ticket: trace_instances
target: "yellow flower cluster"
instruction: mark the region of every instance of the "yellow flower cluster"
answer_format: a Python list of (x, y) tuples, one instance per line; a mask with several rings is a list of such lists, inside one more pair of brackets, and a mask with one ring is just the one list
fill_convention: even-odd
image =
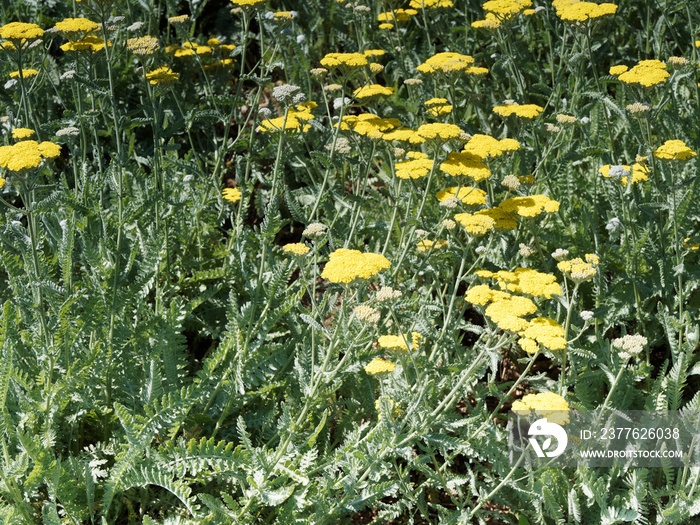
[(356, 279), (368, 279), (377, 274), (381, 271), (390, 268), (390, 261), (380, 254), (370, 253), (363, 253), (358, 250), (354, 250), (342, 248), (336, 250), (330, 254), (329, 259), (321, 275), (321, 277), (335, 283), (349, 283)]
[(567, 261), (562, 261), (557, 264), (558, 269), (571, 278), (576, 284), (591, 279), (596, 275), (599, 258), (593, 254), (585, 254), (585, 260), (577, 258)]
[(148, 35), (140, 37), (127, 39), (126, 44), (127, 49), (137, 55), (144, 56), (149, 56), (156, 52), (160, 47), (158, 39)]
[(419, 135), (418, 135), (416, 131), (408, 128), (399, 128), (383, 134), (381, 138), (388, 141), (394, 141), (408, 142), (412, 144), (419, 144), (423, 143), (427, 140)]
[(421, 64), (417, 66), (417, 70), (425, 74), (442, 73), (448, 74), (458, 72), (476, 74), (483, 74), (489, 72), (484, 68), (478, 68), (471, 65), (474, 63), (474, 58), (468, 55), (464, 55), (453, 52), (438, 53)]
[(472, 22), (471, 26), (474, 28), (481, 29), (495, 30), (501, 26), (501, 20), (495, 14), (491, 12), (487, 12), (483, 20), (479, 20)]
[(241, 200), (242, 195), (240, 190), (236, 188), (225, 188), (222, 192), (224, 200), (233, 203), (237, 202)]
[(46, 158), (54, 158), (60, 155), (61, 146), (50, 142), (43, 142), (39, 143), (33, 140), (23, 140), (11, 146), (0, 146), (0, 167), (19, 173), (39, 166)]
[(467, 292), (465, 297), (468, 302), (481, 306), (488, 305), (485, 310), (485, 315), (501, 329), (518, 333), (521, 337), (519, 341), (522, 348), (529, 353), (536, 353), (540, 345), (551, 350), (565, 349), (564, 329), (552, 319), (541, 317), (528, 321), (525, 317), (537, 312), (537, 307), (531, 299), (510, 293), (526, 294), (535, 297), (551, 299), (553, 295), (561, 295), (561, 289), (554, 275), (542, 273), (532, 269), (519, 268), (512, 272), (505, 271), (493, 272), (483, 270), (475, 272), (479, 277), (497, 280), (501, 290), (495, 290), (484, 284), (472, 286)]
[(553, 295), (562, 295), (561, 286), (556, 281), (556, 276), (546, 273), (539, 272), (533, 269), (525, 268), (518, 268), (511, 272), (502, 270), (497, 272), (493, 272), (486, 270), (480, 270), (474, 273), (479, 277), (497, 280), (500, 288), (506, 291), (516, 293), (521, 293), (537, 297), (541, 297), (551, 299)]
[(387, 372), (391, 372), (395, 369), (396, 365), (393, 363), (380, 358), (374, 358), (370, 363), (366, 365), (364, 369), (367, 374), (374, 375), (379, 374)]
[(404, 22), (409, 20), (411, 16), (415, 16), (418, 12), (414, 9), (395, 9), (395, 10), (382, 13), (378, 15), (378, 21), (383, 22)]
[(458, 189), (455, 187), (450, 187), (437, 193), (436, 196), (439, 202), (443, 202), (453, 198), (460, 200), (462, 203), (470, 205), (480, 205), (486, 203), (486, 191), (473, 187), (465, 186)]
[[(409, 334), (399, 336), (385, 335), (379, 337), (378, 342), (379, 347), (389, 349), (408, 351), (407, 341), (409, 340)], [(411, 339), (411, 344), (412, 350), (418, 349), (422, 339), (422, 335), (419, 333), (414, 331), (410, 333)]]
[(385, 133), (401, 126), (401, 122), (397, 119), (385, 119), (370, 113), (365, 113), (358, 115), (345, 115), (340, 125), (341, 130), (351, 130), (361, 135), (376, 139), (385, 138)]
[(524, 118), (532, 119), (540, 115), (544, 108), (538, 105), (532, 104), (510, 104), (502, 106), (497, 106), (493, 108), (493, 112), (503, 117), (507, 117), (513, 115)]
[(32, 23), (13, 22), (3, 25), (0, 29), (0, 38), (20, 43), (21, 46), (27, 39), (34, 39), (39, 38), (44, 35), (44, 30), (37, 25)]
[(454, 6), (452, 0), (411, 0), (409, 6), (412, 8), (449, 8)]
[(618, 79), (623, 82), (629, 84), (639, 84), (646, 87), (651, 87), (664, 82), (670, 75), (666, 70), (666, 64), (658, 60), (643, 60), (629, 70), (619, 74)]
[(12, 130), (12, 137), (16, 139), (25, 139), (30, 137), (34, 135), (35, 131), (31, 129), (27, 128), (16, 128)]
[(697, 155), (695, 151), (691, 150), (682, 140), (668, 140), (654, 152), (654, 157), (666, 160), (687, 160)]
[(453, 124), (434, 123), (420, 125), (416, 131), (418, 135), (426, 139), (438, 139), (444, 141), (460, 138), (463, 133), (462, 129)]
[(448, 242), (445, 240), (439, 240), (435, 241), (424, 239), (426, 240), (421, 240), (417, 242), (417, 247), (418, 251), (422, 253), (426, 253), (432, 249), (434, 251), (448, 246)]
[(146, 77), (152, 85), (168, 85), (179, 79), (179, 74), (174, 72), (170, 68), (163, 66), (146, 74)]
[(73, 34), (79, 34), (90, 33), (98, 30), (100, 26), (97, 23), (85, 18), (67, 18), (55, 24), (54, 28), (64, 35), (70, 37), (75, 35)]
[(496, 222), (491, 216), (478, 212), (474, 214), (464, 213), (456, 214), (454, 217), (455, 221), (459, 222), (465, 229), (469, 233), (473, 235), (482, 235), (495, 228), (496, 226)]
[[(35, 76), (38, 74), (38, 70), (34, 69), (22, 69), (21, 71), (23, 78), (26, 78)], [(19, 78), (20, 74), (20, 73), (19, 69), (18, 71), (14, 71), (9, 74), (10, 78)]]
[[(649, 170), (647, 166), (639, 163), (634, 163), (632, 166), (626, 165), (621, 166), (631, 174), (631, 180), (628, 176), (624, 176), (620, 179), (623, 186), (626, 186), (628, 183), (633, 184), (648, 180), (648, 176)], [(606, 164), (598, 170), (604, 177), (610, 178), (611, 176), (609, 173), (612, 165)]]
[(514, 215), (500, 208), (490, 208), (492, 209), (487, 209), (476, 212), (477, 215), (483, 215), (488, 217), (494, 221), (494, 228), (499, 229), (512, 230), (517, 228), (517, 221)]
[(520, 144), (517, 140), (508, 138), (499, 140), (487, 135), (479, 134), (475, 134), (471, 138), (465, 145), (463, 151), (476, 156), (483, 160), (489, 157), (497, 157), (505, 153), (515, 151), (520, 148)]
[(232, 3), (237, 6), (246, 8), (249, 7), (256, 7), (266, 2), (266, 0), (231, 0)]
[(525, 395), (521, 400), (514, 401), (511, 408), (514, 412), (527, 414), (530, 410), (534, 410), (536, 416), (541, 417), (545, 417), (550, 421), (561, 425), (569, 422), (569, 415), (568, 417), (569, 406), (565, 399), (557, 394), (549, 392), (530, 394)]
[(485, 315), (498, 325), (500, 329), (513, 332), (521, 332), (529, 328), (529, 323), (524, 317), (532, 314), (537, 311), (537, 307), (531, 299), (521, 296), (506, 294), (509, 296), (500, 298), (487, 306), (485, 310)]
[(543, 317), (538, 317), (530, 321), (530, 325), (526, 328), (522, 334), (523, 337), (518, 341), (521, 347), (529, 353), (535, 353), (537, 350), (537, 343), (551, 350), (562, 350), (566, 348), (565, 333), (563, 327), (551, 319)]
[(362, 53), (328, 53), (320, 60), (320, 64), (327, 68), (341, 68), (352, 69), (362, 67), (368, 64), (367, 56)]
[[(66, 52), (79, 52), (84, 51), (90, 53), (95, 53), (104, 49), (105, 47), (104, 40), (96, 36), (87, 36), (78, 40), (68, 42), (60, 46), (60, 49)], [(110, 47), (112, 42), (107, 42)]]
[(615, 66), (612, 66), (609, 70), (609, 74), (613, 76), (618, 76), (625, 72), (629, 70), (628, 66), (624, 65), (619, 65)]
[(453, 110), (453, 106), (448, 104), (447, 99), (443, 98), (433, 98), (423, 103), (427, 108), (426, 112), (431, 116), (435, 117), (443, 115), (448, 114)]
[(433, 159), (429, 159), (427, 154), (419, 152), (408, 152), (407, 156), (413, 159), (399, 162), (395, 165), (396, 176), (402, 179), (417, 179), (428, 175), (433, 168), (434, 163)]
[(510, 198), (503, 201), (498, 207), (509, 213), (516, 213), (523, 217), (534, 217), (538, 215), (543, 211), (547, 213), (555, 213), (559, 210), (560, 204), (558, 201), (550, 199), (544, 195), (539, 194), (537, 195), (523, 196)]
[(488, 12), (492, 13), (500, 19), (507, 19), (523, 11), (524, 9), (532, 6), (532, 0), (489, 0), (482, 5), (483, 9)]
[(556, 14), (564, 21), (569, 22), (584, 22), (610, 15), (615, 14), (618, 6), (610, 3), (595, 4), (597, 3), (575, 0), (554, 0), (552, 3), (556, 10)]
[(284, 130), (299, 131), (307, 132), (310, 128), (310, 124), (301, 125), (302, 123), (314, 119), (314, 117), (310, 110), (318, 106), (315, 102), (305, 102), (289, 109), (287, 116), (286, 122), (283, 116), (271, 119), (266, 119), (261, 122), (257, 129), (258, 131), (271, 133)]
[(356, 89), (353, 93), (354, 96), (359, 99), (370, 98), (370, 97), (382, 95), (383, 96), (389, 96), (394, 92), (394, 88), (383, 86), (376, 84), (373, 84), (365, 86)]
[(303, 256), (310, 252), (310, 248), (306, 244), (302, 243), (290, 243), (283, 246), (283, 251), (286, 253), (290, 253), (299, 256)]
[(486, 179), (491, 175), (491, 171), (481, 158), (471, 153), (465, 152), (451, 152), (444, 162), (440, 164), (440, 169), (447, 174), (454, 176), (466, 176), (477, 182)]

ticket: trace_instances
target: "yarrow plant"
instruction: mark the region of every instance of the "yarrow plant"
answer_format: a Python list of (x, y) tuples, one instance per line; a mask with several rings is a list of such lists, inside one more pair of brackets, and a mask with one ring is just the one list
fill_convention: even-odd
[(5, 0), (0, 6), (0, 54), (4, 74), (0, 122), (0, 523), (266, 523), (270, 524), (649, 523), (688, 525), (700, 516), (697, 456), (680, 467), (558, 468), (557, 457), (541, 465), (509, 450), (511, 410), (566, 426), (575, 410), (677, 412), (693, 432), (698, 367), (700, 262), (697, 108), (698, 16), (694, 2), (617, 2), (570, 0), (410, 0), (398, 2), (248, 0), (155, 2)]

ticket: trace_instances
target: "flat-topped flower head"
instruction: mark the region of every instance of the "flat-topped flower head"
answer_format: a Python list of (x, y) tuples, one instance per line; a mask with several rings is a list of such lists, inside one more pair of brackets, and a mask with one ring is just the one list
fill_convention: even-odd
[(393, 363), (380, 358), (375, 358), (364, 368), (365, 372), (371, 375), (375, 375), (384, 373), (391, 372), (395, 369), (396, 365)]
[(434, 251), (448, 246), (449, 243), (445, 240), (439, 240), (435, 241), (424, 239), (417, 242), (417, 250), (422, 253), (426, 253), (432, 250)]
[(335, 68), (354, 69), (368, 65), (368, 57), (362, 53), (328, 53), (320, 61), (321, 65), (329, 69)]
[(243, 8), (251, 8), (260, 7), (268, 0), (230, 0), (235, 6)]
[(323, 271), (321, 277), (335, 283), (341, 283), (346, 284), (350, 283), (356, 279), (368, 279), (376, 275), (383, 270), (390, 268), (391, 264), (383, 255), (374, 253), (365, 253), (355, 250), (341, 248), (331, 253)]
[[(59, 47), (65, 52), (80, 52), (95, 53), (104, 49), (105, 47), (104, 41), (102, 38), (95, 36), (86, 36), (80, 39), (67, 42)], [(107, 43), (111, 48), (111, 41)]]
[(593, 2), (589, 2), (576, 0), (554, 0), (551, 4), (555, 7), (557, 16), (563, 21), (575, 23), (580, 23), (601, 18), (607, 16), (615, 14), (618, 6), (611, 3), (605, 3), (597, 4)]
[(493, 107), (493, 112), (503, 117), (514, 115), (518, 117), (530, 119), (538, 117), (542, 112), (544, 108), (538, 105), (532, 104), (510, 104), (506, 105)]
[[(38, 75), (38, 70), (34, 69), (22, 69), (21, 74), (23, 78), (27, 78), (32, 77)], [(9, 78), (19, 78), (20, 76), (20, 71), (18, 70), (16, 71), (10, 72), (9, 76), (11, 77)]]
[(233, 203), (240, 201), (242, 197), (241, 191), (236, 188), (226, 188), (222, 190), (223, 199), (227, 201)]
[(353, 93), (354, 97), (358, 99), (365, 99), (377, 96), (389, 96), (394, 92), (394, 88), (383, 86), (376, 84), (372, 84), (356, 89)]
[(482, 5), (484, 10), (494, 14), (500, 19), (506, 19), (518, 14), (527, 8), (532, 6), (532, 0), (489, 0)]
[(45, 159), (54, 158), (60, 155), (61, 147), (51, 142), (43, 142), (39, 143), (33, 140), (22, 140), (13, 145), (0, 147), (0, 167), (4, 168), (17, 173), (22, 173), (30, 169), (38, 167)]
[(433, 117), (437, 117), (442, 115), (449, 114), (453, 110), (453, 106), (448, 103), (447, 99), (441, 98), (432, 98), (423, 104), (427, 107), (426, 112)]
[(32, 23), (12, 22), (0, 27), (0, 38), (9, 40), (15, 44), (19, 43), (20, 45), (29, 39), (37, 39), (44, 35), (44, 30), (37, 25)]
[(478, 188), (464, 186), (460, 188), (454, 187), (450, 187), (437, 193), (436, 196), (439, 202), (442, 202), (452, 198), (460, 200), (462, 203), (470, 205), (481, 205), (486, 203), (486, 192)]
[(67, 18), (55, 24), (54, 28), (60, 33), (69, 38), (93, 32), (98, 30), (101, 25), (86, 18)]
[(380, 311), (367, 305), (359, 305), (354, 308), (354, 312), (355, 316), (359, 321), (371, 324), (375, 324), (380, 320), (381, 316)]
[(35, 131), (31, 129), (27, 128), (16, 128), (12, 130), (12, 137), (16, 139), (26, 139), (34, 135)]
[(560, 203), (545, 196), (540, 194), (527, 196), (515, 197), (504, 200), (498, 207), (509, 213), (515, 213), (523, 217), (534, 217), (538, 215), (542, 212), (551, 213), (556, 213), (559, 209)]
[(299, 256), (303, 256), (309, 253), (310, 249), (306, 244), (302, 243), (290, 243), (283, 246), (283, 252), (293, 254)]
[(163, 66), (146, 74), (146, 77), (152, 85), (168, 85), (174, 82), (179, 79), (179, 74), (174, 72), (170, 68)]
[(627, 84), (637, 84), (646, 87), (651, 87), (663, 83), (670, 75), (666, 69), (666, 64), (658, 60), (643, 60), (629, 70), (619, 74), (618, 79)]
[(433, 167), (434, 163), (432, 159), (424, 158), (417, 158), (419, 159), (408, 160), (395, 164), (396, 175), (398, 178), (405, 179), (417, 179), (422, 178), (428, 175)]
[(520, 400), (513, 401), (512, 410), (518, 414), (527, 415), (532, 409), (537, 417), (546, 417), (548, 421), (563, 425), (570, 421), (568, 414), (569, 406), (565, 399), (559, 395), (551, 392), (545, 392), (534, 394), (527, 394)]
[(409, 350), (407, 343), (411, 343), (412, 350), (415, 350), (419, 347), (422, 340), (422, 335), (415, 331), (410, 334), (406, 334), (398, 336), (388, 335), (381, 336), (378, 340), (378, 346), (381, 348), (406, 351)]
[(383, 23), (398, 22), (404, 22), (409, 21), (411, 17), (416, 15), (418, 11), (414, 9), (403, 9), (399, 8), (392, 11), (385, 12), (378, 14), (378, 21)]
[(420, 9), (431, 8), (450, 8), (454, 6), (453, 1), (451, 0), (411, 0), (409, 6), (412, 8)]
[(375, 300), (381, 303), (384, 302), (390, 302), (395, 301), (401, 298), (403, 294), (400, 290), (396, 290), (389, 286), (384, 286), (378, 291), (375, 296)]
[(594, 254), (587, 254), (585, 262), (582, 258), (577, 258), (567, 261), (566, 260), (562, 261), (557, 264), (558, 269), (576, 283), (579, 283), (593, 279), (597, 273), (598, 259)]
[(133, 53), (140, 56), (149, 56), (155, 53), (160, 47), (158, 39), (149, 35), (146, 35), (141, 37), (127, 39), (126, 44), (127, 49)]
[(622, 359), (629, 359), (634, 356), (638, 355), (642, 352), (644, 347), (648, 344), (647, 338), (641, 335), (636, 335), (628, 334), (620, 338), (617, 338), (612, 341), (612, 346), (620, 351), (618, 353)]
[(606, 178), (619, 178), (623, 186), (627, 186), (627, 184), (634, 184), (649, 180), (648, 179), (649, 167), (639, 163), (634, 163), (632, 166), (626, 165), (613, 166), (608, 164), (601, 167), (598, 171)]
[(444, 162), (440, 164), (440, 170), (454, 177), (461, 176), (465, 176), (471, 178), (475, 183), (490, 177), (491, 172), (487, 165), (477, 156), (471, 153), (463, 152), (451, 152)]
[(463, 226), (467, 233), (474, 235), (483, 235), (494, 229), (496, 224), (494, 219), (485, 215), (479, 214), (460, 213), (454, 216), (454, 220)]
[(474, 62), (474, 58), (468, 55), (463, 55), (459, 53), (451, 52), (438, 53), (421, 64), (417, 67), (418, 71), (426, 74), (464, 72), (468, 72)]
[(653, 153), (656, 158), (667, 160), (687, 160), (697, 155), (695, 151), (691, 150), (682, 140), (668, 140)]
[[(550, 350), (562, 350), (566, 348), (566, 341), (564, 337), (565, 333), (563, 327), (555, 321), (551, 319), (543, 317), (538, 317), (530, 321), (529, 325), (521, 334), (523, 338), (537, 343)], [(520, 340), (522, 346), (527, 352), (534, 347), (529, 342)]]
[(481, 134), (473, 134), (463, 148), (463, 152), (469, 153), (480, 158), (484, 161), (490, 157), (497, 157), (505, 153), (516, 151), (520, 148), (520, 143), (514, 139), (506, 138), (500, 140), (490, 136)]
[(434, 123), (420, 125), (416, 132), (418, 135), (426, 139), (431, 139), (443, 141), (458, 139), (462, 136), (463, 132), (462, 129), (457, 126), (452, 124)]

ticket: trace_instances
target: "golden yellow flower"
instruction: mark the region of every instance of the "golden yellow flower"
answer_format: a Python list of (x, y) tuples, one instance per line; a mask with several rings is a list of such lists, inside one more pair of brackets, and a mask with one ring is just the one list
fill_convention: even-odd
[(682, 140), (668, 140), (653, 153), (656, 158), (667, 160), (687, 160), (697, 155), (695, 151), (691, 150)]
[(224, 200), (233, 203), (240, 201), (242, 197), (241, 191), (236, 188), (224, 188), (222, 192)]
[(27, 128), (16, 128), (12, 130), (12, 137), (16, 139), (25, 139), (30, 137), (34, 135), (35, 131), (31, 129)]
[(507, 117), (513, 115), (523, 118), (531, 119), (540, 115), (543, 110), (543, 107), (533, 104), (511, 104), (507, 105), (494, 107), (493, 111), (497, 114), (503, 117)]
[(527, 414), (530, 410), (534, 410), (536, 417), (545, 417), (550, 421), (562, 425), (568, 423), (570, 420), (568, 415), (569, 407), (568, 403), (562, 397), (557, 394), (549, 392), (530, 394), (525, 395), (521, 400), (514, 401), (512, 405), (512, 410), (517, 413)]
[(300, 256), (303, 256), (310, 252), (310, 248), (306, 244), (302, 243), (290, 243), (283, 246), (283, 250), (285, 253), (289, 253)]
[(340, 248), (331, 253), (323, 271), (321, 277), (335, 283), (349, 283), (356, 279), (368, 279), (376, 275), (381, 271), (390, 268), (391, 264), (383, 255), (374, 253), (365, 253), (355, 250)]
[(366, 365), (364, 369), (368, 374), (373, 375), (379, 374), (387, 372), (391, 372), (395, 369), (396, 365), (393, 363), (380, 358), (374, 358), (370, 363)]

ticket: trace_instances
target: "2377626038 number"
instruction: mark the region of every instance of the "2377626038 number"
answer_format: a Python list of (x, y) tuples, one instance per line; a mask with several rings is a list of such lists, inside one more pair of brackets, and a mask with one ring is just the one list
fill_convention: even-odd
[(653, 428), (613, 427), (603, 428), (600, 432), (600, 439), (605, 440), (624, 439), (645, 440), (678, 439), (681, 433), (678, 428), (663, 427)]

